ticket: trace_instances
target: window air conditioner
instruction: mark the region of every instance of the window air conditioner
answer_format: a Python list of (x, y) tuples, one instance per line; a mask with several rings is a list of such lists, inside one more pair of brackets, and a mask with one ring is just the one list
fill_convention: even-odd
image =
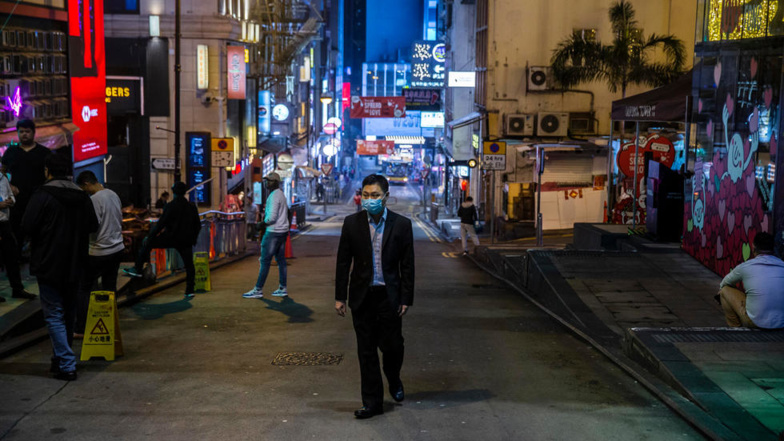
[(568, 135), (569, 119), (569, 113), (562, 113), (540, 112), (538, 115), (537, 132), (537, 136), (542, 137), (565, 137)]
[(534, 136), (534, 115), (528, 114), (506, 114), (504, 127), (506, 136), (519, 137), (530, 136)]
[(527, 77), (527, 91), (545, 91), (553, 89), (552, 72), (550, 67), (546, 66), (532, 66), (528, 68)]

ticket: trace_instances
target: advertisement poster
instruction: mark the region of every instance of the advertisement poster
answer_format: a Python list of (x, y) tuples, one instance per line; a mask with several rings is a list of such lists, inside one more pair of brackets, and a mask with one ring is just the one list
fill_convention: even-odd
[(395, 151), (395, 145), (394, 141), (380, 140), (371, 141), (363, 140), (357, 140), (357, 155), (393, 155)]
[(69, 32), (69, 64), (71, 79), (71, 107), (73, 123), (80, 128), (73, 135), (73, 159), (75, 163), (107, 154), (107, 137), (106, 92), (103, 2), (94, 0), (68, 0)]
[(245, 48), (241, 46), (227, 46), (227, 53), (228, 79), (228, 99), (246, 99), (246, 89), (245, 91), (246, 80)]
[(271, 98), (270, 91), (264, 90), (258, 91), (258, 125), (259, 139), (263, 139), (264, 137), (268, 136), (271, 130)]
[(405, 98), (401, 96), (395, 97), (369, 97), (351, 96), (350, 118), (399, 118), (405, 116)]
[(403, 89), (403, 96), (405, 99), (406, 110), (441, 111), (442, 97), (443, 90), (431, 88), (425, 89), (412, 89)]

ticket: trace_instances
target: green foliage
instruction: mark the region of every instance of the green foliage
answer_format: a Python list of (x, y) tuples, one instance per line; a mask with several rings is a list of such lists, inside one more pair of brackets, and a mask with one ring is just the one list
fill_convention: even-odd
[[(613, 34), (612, 44), (604, 45), (597, 41), (586, 41), (582, 36), (575, 33), (561, 42), (555, 50), (551, 60), (554, 76), (564, 89), (569, 88), (582, 83), (600, 81), (607, 83), (609, 90), (614, 93), (620, 90), (625, 98), (627, 87), (631, 84), (641, 84), (656, 87), (669, 83), (682, 74), (686, 53), (684, 43), (673, 35), (662, 35), (652, 34), (645, 38), (634, 17), (635, 11), (627, 0), (619, 0), (608, 10)], [(657, 48), (661, 49), (667, 59), (662, 62), (654, 62), (650, 59)]]

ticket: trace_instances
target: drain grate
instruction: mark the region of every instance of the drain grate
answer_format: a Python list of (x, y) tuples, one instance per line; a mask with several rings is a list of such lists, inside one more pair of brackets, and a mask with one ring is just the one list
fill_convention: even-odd
[(336, 354), (321, 352), (281, 352), (276, 355), (272, 363), (273, 365), (284, 366), (310, 366), (337, 365), (343, 360), (343, 354)]
[(748, 331), (719, 330), (714, 331), (672, 332), (663, 333), (649, 332), (654, 341), (658, 343), (699, 343), (703, 342), (710, 343), (727, 343), (782, 342), (784, 343), (784, 332)]

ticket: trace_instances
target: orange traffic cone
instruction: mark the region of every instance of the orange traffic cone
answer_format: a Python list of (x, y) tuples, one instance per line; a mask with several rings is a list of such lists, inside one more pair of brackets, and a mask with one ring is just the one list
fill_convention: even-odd
[(285, 245), (285, 258), (288, 259), (294, 259), (294, 258), (291, 241), (291, 234), (287, 234), (287, 239)]
[(295, 211), (292, 217), (292, 222), (290, 227), (290, 231), (298, 232), (297, 216)]

